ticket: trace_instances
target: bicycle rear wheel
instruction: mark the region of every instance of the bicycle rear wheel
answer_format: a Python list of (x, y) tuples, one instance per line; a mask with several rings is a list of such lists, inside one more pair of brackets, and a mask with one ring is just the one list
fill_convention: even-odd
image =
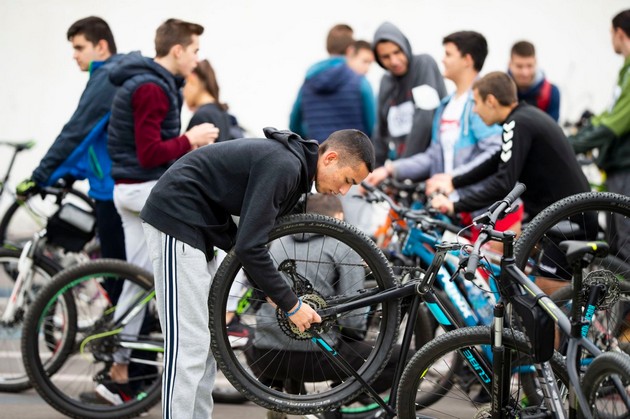
[[(250, 280), (245, 286), (240, 262), (231, 251), (221, 265), (212, 284), (209, 301), (211, 344), (219, 368), (232, 384), (251, 400), (268, 409), (294, 414), (314, 413), (337, 408), (343, 403), (356, 398), (364, 389), (357, 380), (344, 374), (338, 369), (333, 374), (330, 361), (321, 359), (321, 351), (306, 334), (295, 333), (288, 320), (272, 308), (255, 288), (248, 302), (250, 310), (241, 315), (240, 322), (250, 329), (252, 338), (238, 344), (248, 355), (248, 363), (241, 362), (232, 346), (226, 328), (226, 312), (232, 301), (241, 297), (232, 294), (234, 289), (251, 290)], [(268, 246), (272, 259), (288, 279), (287, 269), (294, 261), (297, 275), (309, 281), (313, 288), (300, 293), (304, 302), (316, 308), (332, 307), (342, 301), (353, 301), (366, 294), (372, 294), (395, 286), (394, 276), (383, 255), (369, 238), (352, 226), (331, 218), (313, 214), (298, 214), (281, 219), (271, 232)], [(399, 301), (386, 301), (376, 306), (340, 313), (336, 319), (328, 320), (323, 329), (323, 336), (337, 347), (337, 356), (350, 362), (366, 382), (373, 382), (382, 371), (396, 342), (400, 317)]]
[[(44, 400), (61, 413), (76, 418), (121, 418), (134, 417), (148, 410), (159, 401), (161, 392), (161, 355), (163, 344), (154, 304), (153, 279), (151, 274), (127, 262), (110, 259), (100, 259), (71, 267), (57, 274), (49, 284), (42, 289), (26, 316), (22, 341), (22, 352), (26, 370), (36, 390)], [(111, 287), (111, 281), (132, 281), (140, 290), (131, 297), (136, 307), (142, 302), (147, 307), (145, 320), (139, 336), (127, 336), (122, 333), (122, 327), (114, 323), (114, 317), (123, 314), (115, 311), (116, 298), (108, 294), (105, 287)], [(94, 391), (97, 385), (111, 383), (107, 373), (113, 361), (113, 354), (122, 347), (133, 348), (129, 370), (130, 397), (118, 405), (107, 404), (95, 397)], [(51, 332), (55, 334), (54, 339), (57, 344), (53, 346), (49, 344)]]
[[(594, 418), (618, 419), (630, 417), (629, 398), (627, 389), (630, 385), (630, 358), (624, 353), (606, 352), (596, 357), (592, 363), (587, 369), (582, 381), (583, 389), (589, 407)], [(615, 385), (613, 379), (618, 380)]]
[(606, 240), (611, 248), (610, 254), (604, 259), (596, 262), (601, 266), (612, 271), (619, 278), (624, 280), (630, 276), (630, 238), (618, 233), (615, 226), (618, 222), (630, 223), (630, 197), (618, 194), (599, 192), (588, 192), (567, 197), (551, 205), (536, 216), (524, 229), (515, 246), (515, 258), (518, 267), (522, 269), (533, 268), (533, 274), (539, 276), (559, 276), (570, 278), (572, 273), (558, 244), (564, 240)]
[[(7, 320), (0, 320), (0, 391), (16, 392), (25, 390), (32, 387), (23, 365), (20, 344), (24, 316), (39, 290), (61, 269), (54, 261), (42, 256), (37, 256), (33, 262), (31, 289), (26, 290), (25, 305), (18, 308), (14, 316)], [(12, 249), (0, 248), (0, 318), (4, 315), (19, 272), (18, 267), (21, 251)]]
[[(597, 307), (593, 315), (593, 319), (590, 324), (588, 338), (598, 346), (602, 351), (621, 350), (630, 354), (630, 282), (620, 282), (612, 286), (618, 286), (618, 291), (610, 291), (608, 298), (611, 300)], [(573, 302), (573, 287), (571, 284), (553, 293), (550, 297), (569, 317), (571, 314), (571, 309)], [(582, 312), (586, 311), (586, 307), (582, 307)], [(595, 275), (602, 271), (594, 271)], [(612, 281), (617, 281), (613, 277)], [(585, 287), (585, 292), (589, 288)], [(591, 354), (586, 354), (590, 358)]]
[[(488, 406), (484, 403), (475, 402), (472, 394), (480, 387), (481, 379), (490, 385), (492, 376), (491, 367), (485, 368), (478, 364), (461, 367), (461, 360), (467, 357), (471, 349), (491, 345), (491, 328), (483, 326), (462, 328), (443, 334), (432, 341), (415, 354), (404, 370), (398, 392), (398, 418), (403, 419), (415, 419), (418, 411), (426, 416), (449, 417), (447, 405), (466, 402), (470, 404), (470, 418), (478, 414), (482, 417)], [(522, 333), (507, 329), (503, 335), (503, 344), (513, 357), (513, 365), (518, 366), (520, 370), (519, 374), (513, 374), (511, 386), (514, 414), (518, 415), (519, 410), (523, 409), (523, 404), (532, 399), (538, 399), (535, 388), (525, 388), (525, 384), (530, 385), (532, 380), (523, 381), (520, 376), (524, 374), (531, 375), (536, 373), (526, 371), (534, 363), (530, 356), (531, 350), (526, 338)], [(433, 406), (418, 405), (418, 392), (434, 391), (447, 376), (453, 377), (448, 392), (444, 397), (445, 403)], [(553, 371), (559, 382), (567, 385), (569, 381), (565, 363), (562, 357), (556, 353), (550, 361)], [(480, 374), (474, 373), (476, 369), (484, 372)], [(533, 410), (539, 406), (526, 407)], [(511, 417), (506, 413), (505, 417)]]

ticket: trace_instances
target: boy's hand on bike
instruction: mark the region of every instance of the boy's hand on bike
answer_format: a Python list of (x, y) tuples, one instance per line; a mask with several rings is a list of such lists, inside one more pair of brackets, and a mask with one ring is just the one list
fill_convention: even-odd
[(375, 186), (379, 184), (391, 175), (390, 169), (385, 166), (383, 166), (376, 169), (367, 176), (364, 181), (370, 185)]
[[(314, 309), (307, 304), (303, 303), (298, 311), (294, 314), (289, 317), (289, 320), (295, 324), (301, 332), (303, 332), (311, 327), (315, 323), (321, 323), (321, 318)], [(298, 306), (299, 302), (293, 309), (294, 311)]]
[(440, 173), (433, 176), (426, 181), (426, 188), (425, 192), (427, 196), (431, 195), (435, 193), (443, 193), (447, 195), (453, 192), (454, 188), (452, 182), (452, 176), (444, 173)]
[(431, 207), (437, 209), (442, 213), (451, 215), (454, 214), (454, 205), (452, 201), (446, 196), (441, 194), (437, 194), (432, 197), (431, 202)]
[(36, 182), (30, 178), (22, 181), (16, 187), (16, 196), (18, 200), (23, 201), (27, 199), (31, 196), (37, 193), (40, 189)]

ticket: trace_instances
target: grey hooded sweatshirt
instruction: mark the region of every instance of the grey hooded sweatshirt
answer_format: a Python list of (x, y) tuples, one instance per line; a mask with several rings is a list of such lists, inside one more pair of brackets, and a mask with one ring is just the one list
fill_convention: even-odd
[(441, 100), (446, 94), (446, 90), (443, 78), (435, 60), (427, 54), (413, 55), (409, 41), (403, 33), (393, 24), (385, 22), (375, 31), (373, 46), (376, 60), (381, 67), (385, 68), (376, 55), (376, 48), (379, 42), (388, 41), (398, 44), (408, 59), (408, 70), (406, 74), (399, 77), (387, 72), (381, 80), (377, 105), (377, 119), (375, 132), (372, 138), (375, 146), (377, 167), (383, 165), (386, 160), (410, 156), (425, 151), (430, 143), (434, 110), (423, 110), (418, 108), (414, 101), (412, 90), (416, 87), (423, 85), (428, 85), (436, 90)]

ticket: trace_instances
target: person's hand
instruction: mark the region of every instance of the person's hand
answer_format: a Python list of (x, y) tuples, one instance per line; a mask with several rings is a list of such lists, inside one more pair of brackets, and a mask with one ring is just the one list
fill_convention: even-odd
[(36, 182), (30, 178), (28, 178), (19, 183), (16, 187), (16, 195), (18, 200), (23, 201), (27, 199), (31, 196), (37, 193), (40, 189)]
[(191, 147), (193, 150), (200, 147), (205, 145), (214, 143), (219, 135), (219, 128), (209, 123), (203, 123), (193, 127), (185, 133), (186, 136), (189, 140)]
[(449, 194), (453, 192), (454, 188), (452, 182), (452, 176), (448, 174), (444, 173), (440, 173), (434, 175), (426, 181), (426, 188), (425, 192), (427, 196), (437, 193)]
[(292, 308), (291, 312), (295, 311), (300, 305), (299, 309), (296, 313), (289, 316), (289, 320), (295, 324), (301, 332), (303, 332), (311, 327), (313, 323), (321, 323), (321, 318), (314, 309), (305, 303), (299, 302)]
[(379, 184), (384, 180), (390, 176), (390, 171), (384, 166), (383, 166), (376, 169), (367, 176), (363, 181), (370, 185), (375, 186)]
[(442, 213), (451, 215), (454, 214), (454, 206), (453, 202), (449, 200), (447, 196), (440, 194), (433, 196), (430, 202), (431, 207), (438, 209)]

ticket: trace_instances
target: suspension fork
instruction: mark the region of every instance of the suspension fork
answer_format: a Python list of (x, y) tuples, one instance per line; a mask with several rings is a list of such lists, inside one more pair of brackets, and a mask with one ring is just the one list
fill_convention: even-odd
[(35, 254), (41, 241), (45, 234), (45, 230), (34, 234), (33, 239), (26, 243), (20, 255), (17, 267), (18, 273), (12, 292), (4, 312), (1, 317), (2, 322), (8, 323), (14, 321), (19, 309), (25, 307), (25, 299), (26, 293), (30, 290), (32, 286), (33, 270)]

